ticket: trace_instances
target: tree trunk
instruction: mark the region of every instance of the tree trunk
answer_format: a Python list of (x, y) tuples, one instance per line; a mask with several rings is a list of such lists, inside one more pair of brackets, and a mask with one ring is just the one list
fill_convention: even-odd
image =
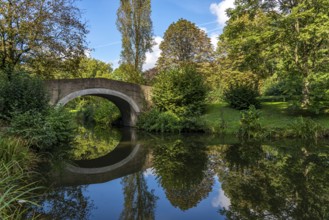
[(309, 98), (310, 94), (309, 87), (309, 82), (307, 77), (306, 76), (303, 80), (302, 95), (302, 107), (306, 107), (309, 106), (310, 102), (310, 96)]

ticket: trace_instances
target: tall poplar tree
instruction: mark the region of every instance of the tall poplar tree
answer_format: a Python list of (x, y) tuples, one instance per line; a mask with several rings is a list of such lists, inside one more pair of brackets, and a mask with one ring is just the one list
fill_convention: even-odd
[(141, 71), (144, 62), (146, 57), (146, 52), (152, 52), (153, 40), (152, 22), (151, 19), (151, 0), (120, 0), (120, 6), (117, 12), (117, 29), (121, 32), (122, 36), (122, 40), (121, 63), (128, 64), (133, 66), (136, 71)]

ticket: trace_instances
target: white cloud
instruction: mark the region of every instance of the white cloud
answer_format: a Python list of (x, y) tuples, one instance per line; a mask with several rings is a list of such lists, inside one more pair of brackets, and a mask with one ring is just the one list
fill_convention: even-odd
[(225, 23), (228, 19), (228, 15), (227, 17), (226, 10), (229, 8), (233, 8), (234, 6), (234, 0), (222, 0), (221, 2), (217, 3), (213, 3), (210, 5), (210, 9), (211, 13), (217, 16), (217, 22), (221, 28), (222, 27), (225, 26)]
[(156, 44), (152, 47), (152, 51), (151, 53), (149, 52), (146, 53), (146, 58), (145, 62), (143, 66), (143, 70), (146, 70), (155, 67), (156, 62), (160, 56), (161, 52), (160, 48), (159, 47), (160, 44), (163, 40), (163, 38), (159, 36), (156, 36), (154, 39), (154, 40)]
[(216, 51), (218, 40), (219, 34), (217, 33), (213, 33), (209, 35), (211, 36), (210, 37), (211, 43)]
[(84, 49), (84, 53), (87, 58), (91, 58), (91, 50), (90, 49), (86, 49), (85, 51)]
[(218, 195), (217, 197), (213, 198), (212, 202), (212, 206), (216, 208), (218, 208), (219, 207), (228, 209), (231, 203), (230, 204), (230, 199), (225, 195), (223, 190), (221, 189), (223, 188), (219, 188)]

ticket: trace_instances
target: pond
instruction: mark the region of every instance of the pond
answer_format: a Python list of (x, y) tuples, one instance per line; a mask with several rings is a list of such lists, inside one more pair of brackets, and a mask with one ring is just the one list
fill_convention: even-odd
[[(77, 148), (76, 158), (60, 173), (53, 174), (51, 189), (39, 202), (43, 205), (35, 210), (46, 219), (93, 219), (97, 220), (120, 219), (130, 220), (137, 219), (176, 220), (189, 219), (205, 219), (209, 220), (224, 219), (329, 219), (329, 142), (309, 143), (297, 140), (258, 142), (243, 142), (230, 137), (218, 137), (201, 134), (171, 135), (158, 135), (141, 133), (131, 129), (124, 129), (119, 131), (112, 132), (113, 136), (83, 134), (84, 140), (80, 140), (81, 149)], [(102, 147), (97, 150), (97, 143)], [(92, 149), (86, 151), (86, 146)], [(93, 144), (90, 139), (95, 139)]]

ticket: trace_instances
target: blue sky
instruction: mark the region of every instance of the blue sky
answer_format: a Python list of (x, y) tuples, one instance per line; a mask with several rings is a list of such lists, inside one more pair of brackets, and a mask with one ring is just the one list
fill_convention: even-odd
[[(216, 39), (221, 32), (227, 18), (225, 14), (226, 9), (233, 6), (234, 0), (151, 0), (152, 6), (152, 17), (154, 37), (157, 44), (153, 47), (153, 52), (147, 54), (146, 62), (142, 69), (147, 69), (153, 67), (160, 53), (158, 46), (162, 39), (164, 33), (171, 23), (175, 22), (182, 17), (194, 23), (207, 32), (213, 43), (216, 44)], [(92, 49), (90, 56), (108, 63), (112, 63), (113, 67), (117, 67), (120, 58), (121, 44), (121, 36), (116, 27), (116, 12), (119, 6), (119, 0), (82, 0), (77, 4), (83, 13), (83, 20), (87, 22), (87, 26), (90, 31), (87, 37), (87, 41)]]

